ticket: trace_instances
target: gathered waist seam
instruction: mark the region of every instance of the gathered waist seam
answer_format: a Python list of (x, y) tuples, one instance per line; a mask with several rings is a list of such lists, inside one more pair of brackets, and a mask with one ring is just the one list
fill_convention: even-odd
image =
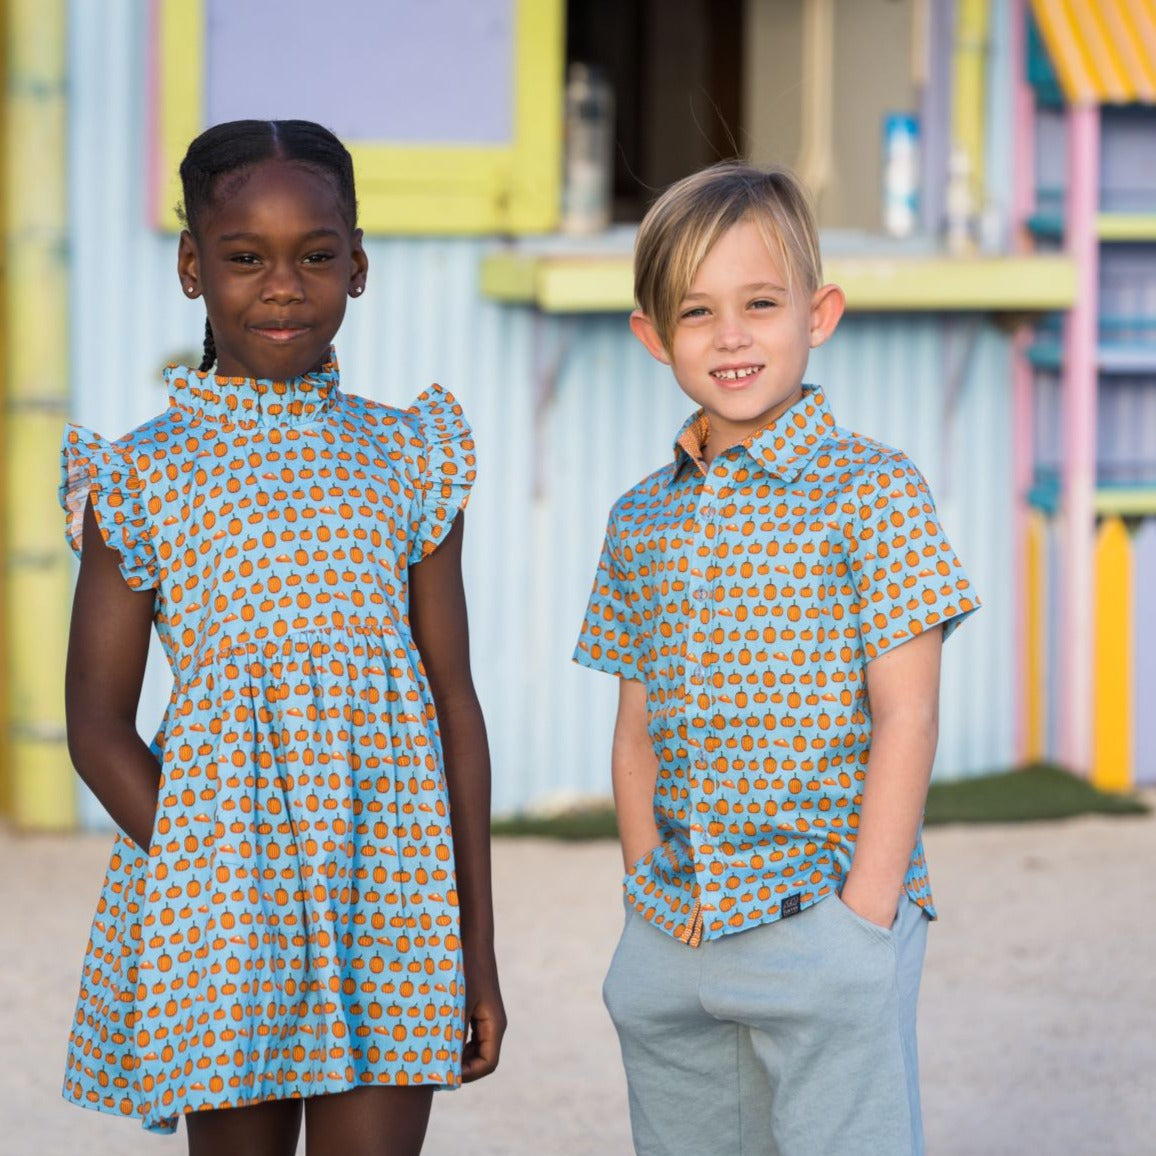
[(219, 645), (201, 655), (185, 679), (174, 678), (173, 694), (177, 695), (210, 664), (232, 658), (274, 658), (284, 655), (288, 649), (309, 636), (322, 635), (336, 635), (383, 639), (394, 636), (404, 641), (406, 637), (404, 628), (395, 623), (364, 622), (355, 624), (312, 626), (293, 630), (275, 639), (253, 640), (238, 644)]

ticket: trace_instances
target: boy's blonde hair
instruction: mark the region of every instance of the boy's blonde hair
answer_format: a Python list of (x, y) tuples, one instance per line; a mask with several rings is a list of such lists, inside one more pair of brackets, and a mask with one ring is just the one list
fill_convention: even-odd
[(680, 306), (703, 260), (723, 233), (747, 218), (758, 224), (770, 251), (781, 258), (790, 292), (804, 292), (808, 299), (823, 282), (816, 222), (808, 194), (797, 176), (782, 167), (765, 170), (733, 160), (713, 165), (670, 186), (647, 211), (638, 232), (634, 254), (634, 289), (638, 308), (650, 319), (668, 353)]

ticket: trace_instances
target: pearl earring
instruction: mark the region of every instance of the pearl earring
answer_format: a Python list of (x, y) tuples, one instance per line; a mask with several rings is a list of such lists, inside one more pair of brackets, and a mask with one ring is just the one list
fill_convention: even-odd
[(195, 287), (190, 284), (186, 284), (184, 288), (188, 295), (193, 295), (195, 292)]
[(363, 286), (359, 285), (353, 287), (352, 294), (355, 296), (360, 296), (363, 290)]

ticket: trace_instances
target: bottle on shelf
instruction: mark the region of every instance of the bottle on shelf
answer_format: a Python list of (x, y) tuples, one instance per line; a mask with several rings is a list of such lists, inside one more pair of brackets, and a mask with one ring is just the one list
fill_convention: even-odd
[(614, 94), (609, 82), (596, 66), (575, 62), (569, 65), (565, 97), (565, 137), (562, 230), (566, 232), (580, 234), (599, 232), (607, 228), (611, 220), (614, 126)]
[(976, 207), (973, 194), (970, 156), (963, 146), (954, 146), (951, 151), (948, 164), (948, 177), (945, 195), (945, 237), (947, 251), (954, 256), (966, 256), (974, 254), (976, 245), (975, 234)]
[(884, 121), (883, 208), (884, 230), (888, 235), (899, 238), (911, 236), (917, 230), (919, 217), (920, 174), (919, 123), (914, 116), (907, 114), (889, 114)]

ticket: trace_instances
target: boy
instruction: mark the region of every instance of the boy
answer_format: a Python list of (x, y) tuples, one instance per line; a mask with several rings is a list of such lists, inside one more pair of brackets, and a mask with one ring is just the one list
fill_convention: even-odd
[(845, 308), (840, 288), (822, 283), (815, 223), (803, 189), (791, 175), (726, 162), (679, 182), (654, 203), (640, 227), (635, 254), (634, 333), (700, 408), (675, 438), (674, 461), (627, 492), (615, 505), (575, 659), (621, 677), (611, 772), (626, 874), (627, 921), (603, 989), (625, 1058), (635, 1150), (661, 1156), (887, 1156), (922, 1152), (914, 1013), (929, 917), (934, 918), (919, 832), (935, 746), (941, 641), (979, 603), (939, 527), (925, 482), (903, 454), (836, 427), (821, 389), (802, 384), (810, 350), (830, 338)]

